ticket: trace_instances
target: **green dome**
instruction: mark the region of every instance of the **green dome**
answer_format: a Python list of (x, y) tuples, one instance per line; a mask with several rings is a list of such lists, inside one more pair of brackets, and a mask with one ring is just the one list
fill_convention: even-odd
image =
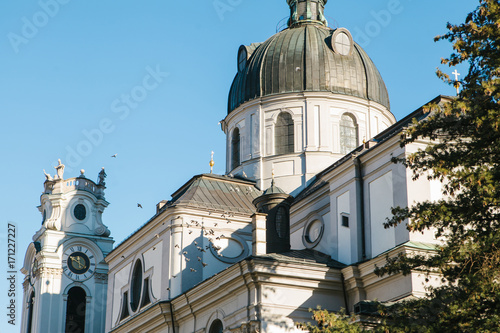
[[(390, 105), (387, 89), (379, 72), (372, 61), (363, 49), (357, 44), (353, 42), (350, 33), (344, 29), (331, 29), (320, 22), (307, 22), (303, 23), (299, 22), (273, 36), (263, 43), (239, 47), (239, 69), (231, 87), (228, 100), (228, 114), (242, 104), (257, 98), (287, 93), (312, 92), (328, 92), (353, 96), (380, 103), (389, 109)], [(341, 32), (351, 40), (350, 52), (339, 52), (332, 47), (332, 40)]]

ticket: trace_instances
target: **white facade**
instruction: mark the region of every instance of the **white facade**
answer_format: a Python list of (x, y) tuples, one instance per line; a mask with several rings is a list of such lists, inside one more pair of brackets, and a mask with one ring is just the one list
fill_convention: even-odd
[[(441, 184), (423, 177), (415, 181), (404, 165), (392, 163), (392, 159), (405, 157), (429, 143), (424, 140), (400, 147), (400, 135), (413, 117), (423, 117), (420, 109), (398, 123), (388, 108), (387, 92), (378, 71), (358, 48), (340, 54), (330, 45), (321, 45), (329, 58), (328, 65), (339, 68), (340, 89), (287, 93), (271, 93), (248, 99), (246, 94), (220, 124), (227, 137), (227, 176), (206, 174), (195, 176), (173, 194), (171, 200), (159, 202), (155, 215), (133, 234), (113, 249), (109, 231), (102, 223), (101, 215), (108, 203), (104, 199), (104, 170), (97, 185), (83, 176), (63, 181), (62, 173), (53, 179), (48, 174), (40, 209), (45, 221), (27, 252), (22, 272), (26, 275), (22, 332), (41, 332), (63, 332), (67, 323), (66, 312), (73, 316), (71, 289), (76, 287), (85, 298), (85, 332), (241, 333), (298, 333), (296, 322), (310, 321), (309, 309), (320, 306), (331, 311), (356, 311), (356, 304), (364, 300), (397, 301), (410, 296), (425, 297), (424, 278), (417, 271), (408, 275), (376, 276), (375, 267), (384, 265), (387, 256), (413, 252), (432, 253), (437, 242), (432, 231), (422, 234), (409, 233), (404, 223), (388, 230), (384, 226), (393, 206), (408, 207), (419, 201), (441, 199)], [(294, 24), (324, 24), (307, 16), (312, 7), (320, 15), (326, 0), (288, 0), (291, 9)], [(243, 55), (237, 84), (246, 72), (247, 48), (239, 48)], [(343, 67), (339, 63), (348, 63), (352, 52), (358, 52), (357, 66)], [(267, 245), (284, 245), (287, 250), (272, 254)], [(279, 119), (286, 123), (286, 134), (276, 135)], [(301, 64), (293, 71), (301, 84), (300, 74), (309, 70)], [(320, 25), (316, 36), (336, 33)], [(440, 97), (433, 102), (447, 102)], [(249, 50), (264, 44), (253, 44)], [(247, 59), (252, 65), (258, 60)]]
[[(294, 196), (306, 187), (312, 177), (345, 155), (341, 146), (340, 122), (342, 115), (349, 115), (354, 119), (357, 127), (357, 146), (366, 141), (395, 123), (395, 118), (387, 108), (375, 102), (352, 96), (318, 92), (304, 92), (299, 94), (282, 94), (278, 96), (260, 98), (243, 104), (227, 116), (223, 122), (223, 129), (227, 136), (227, 161), (226, 169), (234, 175), (247, 175), (248, 179), (255, 180), (259, 188), (264, 189), (270, 187), (273, 169), (277, 185)], [(294, 124), (294, 153), (281, 155), (275, 153), (275, 128), (277, 117), (282, 112), (290, 113)], [(238, 127), (241, 138), (240, 157), (241, 165), (235, 168), (231, 163), (232, 149), (231, 140), (234, 129)]]
[[(386, 255), (393, 256), (401, 252), (433, 253), (436, 241), (431, 231), (425, 234), (410, 233), (403, 224), (395, 228), (384, 229), (383, 224), (391, 214), (391, 206), (406, 206), (427, 198), (437, 199), (441, 196), (439, 185), (422, 177), (415, 182), (404, 165), (391, 163), (391, 157), (403, 157), (426, 145), (426, 141), (416, 142), (401, 149), (399, 141), (401, 130), (408, 123), (399, 123), (367, 144), (333, 164), (315, 177), (307, 189), (296, 198), (290, 210), (291, 251), (280, 254), (266, 253), (265, 243), (274, 241), (266, 238), (266, 214), (231, 214), (206, 208), (183, 208), (177, 194), (142, 228), (114, 250), (105, 260), (110, 264), (106, 332), (209, 332), (213, 323), (220, 320), (225, 332), (299, 332), (294, 323), (311, 320), (308, 309), (319, 305), (335, 312), (344, 307), (353, 312), (357, 303), (364, 300), (397, 301), (409, 296), (425, 297), (424, 276), (416, 272), (406, 276), (401, 275), (378, 277), (374, 272), (376, 266), (384, 266)], [(135, 264), (138, 260), (142, 262), (144, 273), (153, 282), (148, 285), (151, 302), (123, 317), (123, 294), (131, 290)], [(210, 238), (223, 235), (233, 239), (226, 242), (228, 258), (220, 257), (216, 251), (197, 252), (192, 244), (210, 246)], [(198, 179), (224, 182), (235, 188), (242, 181), (229, 177), (198, 175), (176, 193), (182, 192)], [(202, 266), (196, 259), (197, 255), (208, 266)], [(436, 276), (430, 283), (437, 284), (440, 279)], [(207, 234), (207, 230), (214, 230), (214, 235)]]
[[(63, 180), (61, 172), (60, 177), (56, 176), (47, 180), (39, 209), (43, 217), (42, 227), (36, 232), (26, 253), (22, 272), (26, 275), (24, 282), (23, 310), (21, 332), (63, 332), (70, 327), (75, 328), (79, 325), (66, 315), (76, 310), (82, 318), (85, 332), (100, 332), (104, 330), (107, 288), (108, 266), (103, 259), (112, 249), (113, 239), (109, 237), (109, 231), (102, 222), (101, 217), (103, 211), (108, 204), (104, 199), (104, 182), (98, 185), (83, 176)], [(80, 307), (73, 309), (68, 305), (73, 297), (72, 290), (83, 291), (84, 302), (79, 303)]]

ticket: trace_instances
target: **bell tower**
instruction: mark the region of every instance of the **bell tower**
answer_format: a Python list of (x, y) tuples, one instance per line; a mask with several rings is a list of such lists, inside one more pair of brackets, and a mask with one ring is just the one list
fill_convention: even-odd
[(29, 246), (26, 253), (22, 272), (25, 276), (24, 281), (23, 311), (21, 332), (75, 332), (95, 333), (104, 331), (106, 307), (108, 265), (104, 262), (104, 257), (112, 250), (113, 242), (108, 228), (102, 223), (102, 213), (109, 203), (104, 199), (105, 181), (106, 174), (103, 168), (99, 173), (97, 182), (88, 179), (82, 169), (79, 177), (64, 179), (64, 164), (59, 160), (55, 177), (45, 173), (44, 190), (40, 199), (41, 203), (38, 208), (42, 216), (42, 225), (33, 237), (33, 241)]

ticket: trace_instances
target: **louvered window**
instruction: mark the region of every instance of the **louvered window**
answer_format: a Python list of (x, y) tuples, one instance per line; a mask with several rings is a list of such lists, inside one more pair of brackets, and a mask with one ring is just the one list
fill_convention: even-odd
[(351, 115), (347, 114), (343, 114), (341, 118), (340, 125), (340, 141), (341, 153), (346, 154), (354, 150), (358, 145), (358, 127), (355, 120)]
[(290, 114), (285, 112), (283, 112), (278, 115), (277, 121), (275, 127), (275, 155), (294, 153), (294, 125), (293, 120)]

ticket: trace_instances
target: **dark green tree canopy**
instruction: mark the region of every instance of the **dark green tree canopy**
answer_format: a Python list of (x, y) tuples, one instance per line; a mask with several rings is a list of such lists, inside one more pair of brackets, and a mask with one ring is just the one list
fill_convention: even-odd
[[(442, 64), (452, 67), (463, 63), (469, 66), (468, 73), (460, 83), (461, 91), (457, 98), (443, 105), (426, 105), (425, 110), (429, 115), (422, 121), (414, 120), (413, 125), (405, 131), (401, 144), (404, 146), (422, 138), (431, 140), (426, 149), (420, 150), (404, 159), (394, 162), (402, 162), (413, 171), (413, 178), (424, 177), (441, 180), (443, 186), (443, 200), (419, 202), (411, 207), (398, 207), (393, 209), (394, 216), (385, 225), (389, 228), (404, 222), (412, 232), (433, 231), (443, 242), (433, 256), (415, 255), (401, 255), (395, 258), (388, 258), (387, 264), (376, 271), (379, 275), (400, 273), (407, 274), (413, 271), (441, 273), (443, 286), (428, 289), (428, 298), (408, 300), (388, 307), (380, 307), (380, 324), (374, 331), (386, 332), (500, 332), (500, 117), (500, 4), (498, 0), (479, 0), (477, 8), (467, 16), (464, 23), (458, 25), (448, 24), (448, 31), (445, 35), (436, 37), (436, 41), (445, 40), (452, 42), (454, 51), (448, 58), (442, 59)], [(327, 328), (317, 327), (309, 332), (334, 332), (335, 321)], [(450, 85), (457, 84), (446, 74), (438, 70), (437, 75)], [(342, 315), (335, 317), (345, 323), (351, 320)], [(318, 313), (321, 318), (325, 318), (326, 314)], [(361, 330), (357, 324), (353, 331)]]

